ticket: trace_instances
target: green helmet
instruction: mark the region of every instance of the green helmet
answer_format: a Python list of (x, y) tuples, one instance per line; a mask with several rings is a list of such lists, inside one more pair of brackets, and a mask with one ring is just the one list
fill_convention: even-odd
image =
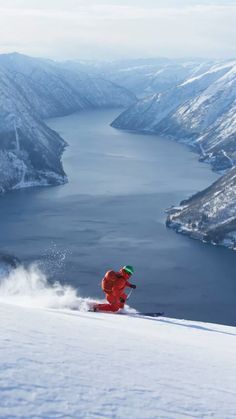
[(122, 269), (129, 274), (132, 275), (134, 274), (134, 270), (133, 266), (129, 265), (125, 265)]

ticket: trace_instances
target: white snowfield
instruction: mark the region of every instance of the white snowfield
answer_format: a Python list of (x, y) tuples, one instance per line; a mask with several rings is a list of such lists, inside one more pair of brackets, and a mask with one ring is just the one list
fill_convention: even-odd
[[(22, 306), (19, 292), (14, 286), (15, 277), (9, 279), (11, 286), (6, 288), (6, 282), (0, 285), (0, 314), (1, 320), (0, 337), (1, 352), (0, 363), (0, 418), (92, 418), (214, 418), (225, 419), (236, 418), (236, 328), (212, 324), (166, 318), (152, 318), (138, 317), (128, 308), (129, 314), (125, 315), (75, 311), (65, 307), (73, 297), (74, 292), (57, 288), (51, 288), (35, 275), (34, 279), (27, 279), (30, 283), (27, 301), (25, 288), (22, 294)], [(86, 308), (81, 299), (78, 299), (81, 310)], [(35, 298), (35, 289), (38, 288), (40, 298)], [(46, 304), (50, 306), (50, 299), (55, 308), (45, 308)]]

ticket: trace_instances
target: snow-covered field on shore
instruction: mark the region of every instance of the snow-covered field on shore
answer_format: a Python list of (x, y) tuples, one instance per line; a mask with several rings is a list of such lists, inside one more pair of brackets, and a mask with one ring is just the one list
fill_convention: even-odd
[[(67, 308), (76, 295), (71, 288), (66, 290), (59, 286), (51, 288), (45, 283), (37, 270), (27, 271), (16, 269), (13, 277), (0, 283), (0, 314), (1, 320), (0, 337), (1, 356), (0, 363), (0, 418), (148, 418), (211, 418), (228, 419), (236, 417), (236, 328), (226, 326), (166, 318), (148, 318), (134, 316), (131, 312), (127, 315), (96, 313), (77, 311)], [(82, 311), (86, 309), (86, 300), (80, 305)], [(20, 278), (23, 278), (17, 290), (16, 284), (20, 282)]]

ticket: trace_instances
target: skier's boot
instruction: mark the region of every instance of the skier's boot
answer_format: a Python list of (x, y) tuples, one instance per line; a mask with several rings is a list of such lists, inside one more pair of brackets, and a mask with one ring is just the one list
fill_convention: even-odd
[(88, 311), (91, 312), (95, 312), (99, 311), (98, 306), (95, 304), (93, 307), (92, 305)]

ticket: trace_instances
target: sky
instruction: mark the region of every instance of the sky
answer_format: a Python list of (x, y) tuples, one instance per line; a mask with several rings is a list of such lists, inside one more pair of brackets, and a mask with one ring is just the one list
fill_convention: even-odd
[(148, 57), (156, 57), (160, 56), (174, 58), (192, 57), (213, 58), (236, 58), (236, 0), (104, 0), (0, 0), (0, 53), (6, 53), (15, 51), (34, 56), (38, 56), (62, 60), (69, 59), (93, 59), (97, 60)]

